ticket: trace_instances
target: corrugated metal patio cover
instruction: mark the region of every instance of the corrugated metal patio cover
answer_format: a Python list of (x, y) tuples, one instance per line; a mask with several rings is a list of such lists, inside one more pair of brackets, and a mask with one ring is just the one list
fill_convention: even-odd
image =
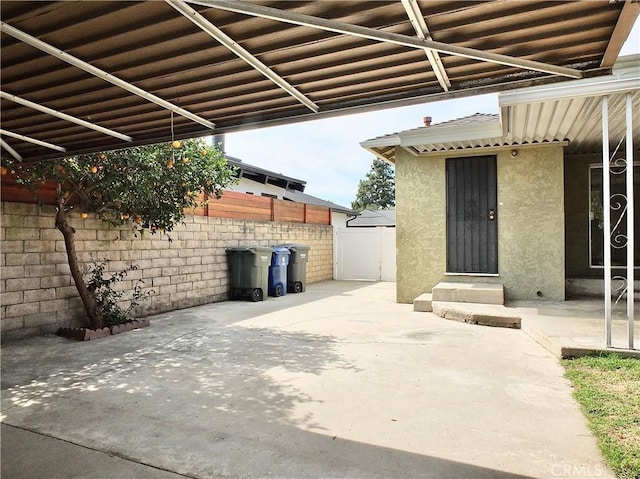
[(638, 13), (638, 4), (629, 2), (467, 1), (375, 1), (243, 2), (227, 0), (127, 2), (111, 1), (16, 2), (2, 1), (1, 94), (3, 156), (13, 150), (27, 161), (170, 140), (172, 111), (175, 138), (206, 135), (369, 109), (506, 89), (565, 79), (608, 73)]

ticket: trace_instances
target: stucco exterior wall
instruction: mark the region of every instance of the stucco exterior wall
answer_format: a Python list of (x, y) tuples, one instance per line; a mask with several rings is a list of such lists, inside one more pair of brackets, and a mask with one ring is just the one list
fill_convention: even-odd
[[(499, 277), (446, 276), (446, 220), (445, 161), (447, 157), (459, 157), (458, 153), (437, 154), (426, 157), (417, 157), (398, 147), (396, 154), (396, 191), (398, 268), (397, 295), (398, 302), (410, 302), (422, 292), (429, 291), (439, 281), (445, 278), (450, 281), (502, 283), (507, 299), (538, 299), (563, 300), (565, 291), (563, 147), (541, 147), (537, 148), (520, 148), (518, 158), (512, 158), (509, 150), (482, 150), (478, 155), (495, 154), (497, 158), (498, 202), (498, 245)], [(474, 152), (465, 152), (465, 156), (473, 156)]]
[[(333, 278), (333, 239), (332, 226), (310, 224), (232, 219), (189, 215), (171, 234), (172, 242), (160, 235), (145, 234), (137, 237), (125, 226), (118, 228), (110, 227), (91, 215), (87, 219), (73, 218), (72, 224), (76, 229), (76, 245), (80, 262), (91, 262), (91, 255), (109, 260), (108, 272), (121, 271), (131, 264), (137, 264), (141, 269), (129, 272), (125, 280), (117, 284), (116, 289), (130, 291), (135, 281), (142, 278), (144, 290), (154, 290), (151, 299), (141, 304), (141, 316), (228, 299), (228, 266), (225, 248), (242, 245), (270, 246), (287, 242), (302, 243), (310, 246), (309, 261), (307, 265), (307, 284)], [(0, 229), (0, 277), (1, 330), (3, 339), (12, 339), (53, 332), (59, 327), (82, 326), (83, 309), (70, 275), (62, 235), (54, 226), (54, 208), (22, 203), (2, 202)]]
[(564, 164), (562, 147), (542, 147), (538, 148), (520, 148), (518, 158), (512, 158), (508, 151), (503, 150), (498, 156), (499, 274), (505, 288), (505, 294), (508, 299), (532, 299), (565, 300), (564, 211)]
[(400, 148), (397, 148), (395, 169), (396, 203), (397, 295), (397, 302), (409, 303), (422, 292), (429, 291), (443, 277), (446, 267), (446, 208), (445, 185), (445, 156), (419, 158)]

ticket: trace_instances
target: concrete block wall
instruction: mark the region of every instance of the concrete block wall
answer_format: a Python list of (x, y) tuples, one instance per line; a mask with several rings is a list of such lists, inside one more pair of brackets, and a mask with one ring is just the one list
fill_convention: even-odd
[[(111, 227), (91, 215), (86, 220), (75, 216), (71, 223), (76, 229), (76, 244), (79, 262), (88, 263), (92, 257), (108, 260), (107, 272), (121, 271), (131, 264), (138, 264), (139, 270), (129, 272), (125, 280), (116, 284), (119, 290), (130, 291), (138, 280), (144, 281), (143, 290), (152, 290), (154, 295), (143, 303), (137, 315), (144, 316), (228, 299), (228, 268), (225, 248), (243, 245), (270, 246), (286, 242), (302, 243), (311, 246), (307, 268), (307, 283), (333, 279), (333, 240), (332, 227), (328, 225), (243, 220), (200, 216), (187, 216), (184, 223), (170, 233), (171, 243), (165, 235), (146, 233), (135, 235), (129, 227)], [(70, 274), (62, 234), (54, 227), (54, 207), (2, 201), (0, 223), (0, 279), (1, 331), (3, 339), (13, 339), (54, 332), (57, 328), (82, 326), (83, 310)]]

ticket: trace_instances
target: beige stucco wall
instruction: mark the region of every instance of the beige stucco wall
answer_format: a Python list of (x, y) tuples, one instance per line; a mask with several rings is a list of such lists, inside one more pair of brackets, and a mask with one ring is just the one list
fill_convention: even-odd
[[(509, 150), (482, 150), (478, 155), (495, 154), (497, 158), (498, 202), (498, 241), (499, 277), (446, 276), (446, 280), (502, 283), (508, 300), (521, 299), (538, 299), (563, 300), (565, 291), (563, 161), (563, 147), (519, 148), (518, 158), (512, 158)], [(426, 157), (417, 157), (398, 147), (396, 155), (397, 262), (398, 266), (397, 295), (398, 302), (410, 302), (422, 292), (429, 291), (439, 281), (445, 278), (446, 258), (446, 236), (445, 159), (461, 154), (437, 154)], [(473, 152), (465, 152), (466, 156), (473, 156)]]
[(445, 188), (445, 157), (419, 158), (400, 148), (397, 148), (395, 174), (396, 197), (397, 301), (407, 303), (423, 292), (428, 291), (442, 278), (446, 267), (446, 211)]

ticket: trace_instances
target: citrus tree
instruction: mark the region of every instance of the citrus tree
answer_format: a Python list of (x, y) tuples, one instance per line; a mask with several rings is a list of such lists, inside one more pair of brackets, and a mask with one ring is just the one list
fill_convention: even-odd
[(224, 188), (237, 181), (235, 172), (218, 149), (196, 139), (92, 154), (80, 155), (57, 160), (33, 162), (19, 162), (3, 159), (2, 172), (10, 172), (19, 184), (30, 189), (38, 201), (46, 183), (53, 183), (55, 190), (55, 227), (62, 233), (71, 274), (86, 312), (88, 326), (94, 329), (105, 327), (105, 322), (94, 288), (85, 283), (76, 252), (74, 227), (68, 222), (73, 214), (85, 219), (89, 213), (95, 213), (102, 220), (112, 225), (129, 224), (138, 231), (147, 230), (151, 233), (171, 231), (185, 217), (185, 211), (199, 205), (203, 198), (220, 197)]

